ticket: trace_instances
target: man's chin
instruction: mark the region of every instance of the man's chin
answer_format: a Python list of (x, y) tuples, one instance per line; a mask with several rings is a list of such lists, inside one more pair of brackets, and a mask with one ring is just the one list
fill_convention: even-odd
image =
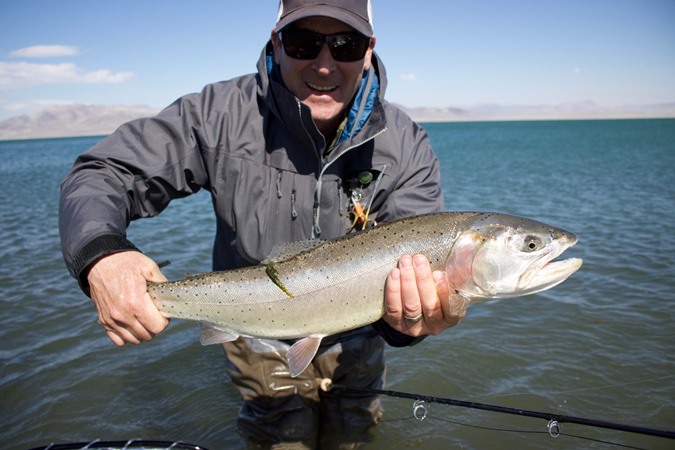
[(331, 121), (337, 118), (342, 116), (343, 110), (342, 105), (338, 104), (334, 102), (325, 102), (321, 101), (315, 102), (311, 101), (304, 103), (312, 110), (312, 117), (316, 122), (323, 121)]

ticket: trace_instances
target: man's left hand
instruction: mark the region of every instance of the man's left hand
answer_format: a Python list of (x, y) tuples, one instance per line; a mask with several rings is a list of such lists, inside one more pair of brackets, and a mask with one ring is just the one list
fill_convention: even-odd
[(443, 271), (432, 271), (429, 261), (424, 255), (417, 255), (413, 257), (406, 255), (400, 259), (398, 267), (392, 270), (387, 278), (385, 290), (385, 311), (384, 320), (396, 330), (410, 336), (435, 335), (448, 328), (458, 325), (465, 316), (468, 300), (455, 292), (449, 285)]

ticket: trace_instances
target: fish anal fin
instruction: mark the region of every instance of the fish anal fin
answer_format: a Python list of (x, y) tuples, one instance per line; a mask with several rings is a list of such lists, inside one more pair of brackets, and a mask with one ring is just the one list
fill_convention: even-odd
[(299, 340), (293, 344), (287, 353), (287, 358), (291, 374), (292, 377), (296, 377), (302, 373), (309, 365), (319, 349), (320, 344), (324, 336), (322, 335), (312, 335)]
[(218, 326), (207, 322), (200, 322), (201, 334), (200, 341), (202, 345), (208, 345), (219, 344), (236, 340), (239, 336), (238, 335), (228, 331), (220, 329)]

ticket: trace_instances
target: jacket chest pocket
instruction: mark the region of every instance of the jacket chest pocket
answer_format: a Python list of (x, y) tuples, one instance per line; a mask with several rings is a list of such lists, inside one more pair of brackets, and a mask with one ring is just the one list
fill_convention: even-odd
[(317, 182), (313, 176), (299, 174), (292, 171), (276, 168), (271, 168), (274, 181), (273, 189), (270, 194), (274, 199), (268, 203), (268, 213), (273, 222), (269, 224), (276, 239), (274, 243), (294, 241), (311, 238), (311, 233), (314, 190)]
[(214, 189), (215, 205), (218, 217), (233, 231), (236, 251), (248, 261), (260, 261), (268, 255), (275, 244), (311, 238), (313, 196), (315, 181), (313, 176), (301, 175), (289, 170), (281, 169), (250, 159), (227, 156), (219, 168), (218, 187)]

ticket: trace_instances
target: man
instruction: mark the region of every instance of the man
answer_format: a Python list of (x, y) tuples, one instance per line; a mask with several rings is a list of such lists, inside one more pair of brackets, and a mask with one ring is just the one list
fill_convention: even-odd
[[(332, 238), (385, 221), (442, 209), (439, 166), (423, 130), (383, 98), (386, 85), (384, 68), (376, 55), (369, 0), (280, 1), (279, 18), (259, 61), (258, 73), (206, 86), (201, 93), (184, 96), (156, 116), (127, 123), (79, 158), (61, 186), (60, 226), (63, 252), (68, 268), (97, 307), (100, 322), (115, 345), (148, 341), (169, 325), (146, 293), (146, 282), (166, 280), (157, 265), (125, 238), (129, 220), (156, 215), (172, 200), (206, 188), (211, 193), (217, 222), (213, 259), (214, 271), (256, 264), (267, 256), (275, 244), (310, 238)], [(404, 256), (386, 280), (384, 318), (376, 323), (325, 340), (311, 366), (297, 378), (291, 378), (284, 358), (289, 342), (243, 338), (225, 345), (228, 373), (245, 400), (238, 421), (240, 431), (261, 441), (300, 444), (312, 447), (332, 429), (362, 431), (376, 423), (381, 410), (376, 396), (341, 396), (319, 392), (316, 380), (324, 378), (355, 387), (382, 387), (384, 374), (384, 340), (395, 346), (407, 346), (459, 323), (465, 312), (464, 300), (451, 293), (443, 272), (433, 273), (425, 256)], [(339, 434), (345, 441), (352, 440), (348, 433)]]

